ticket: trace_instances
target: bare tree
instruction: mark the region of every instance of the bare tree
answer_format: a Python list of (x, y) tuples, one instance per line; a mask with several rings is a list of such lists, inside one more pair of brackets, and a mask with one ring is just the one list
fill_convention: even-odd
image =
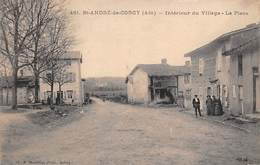
[[(33, 23), (35, 27), (35, 33), (32, 34), (32, 46), (27, 48), (32, 54), (33, 57), (30, 65), (33, 71), (34, 76), (35, 80), (35, 102), (39, 102), (39, 84), (40, 74), (49, 69), (47, 63), (50, 59), (56, 58), (57, 54), (53, 53), (54, 49), (59, 49), (57, 43), (60, 38), (61, 37), (57, 38), (57, 34), (61, 35), (60, 34), (63, 29), (64, 32), (64, 26), (59, 32), (59, 26), (53, 26), (55, 21), (57, 22), (57, 18), (61, 19), (60, 15), (63, 15), (62, 2), (56, 3), (52, 0), (40, 0), (36, 1), (31, 1), (31, 5), (34, 10), (28, 13), (28, 21)], [(53, 36), (47, 34), (54, 34), (56, 38), (52, 38)], [(51, 38), (45, 38), (50, 36)]]
[(8, 81), (11, 79), (9, 79), (10, 75), (9, 77), (9, 72), (10, 68), (8, 66), (8, 60), (7, 62), (6, 58), (1, 59), (3, 58), (1, 58), (0, 65), (0, 69), (1, 75), (0, 80), (1, 80), (0, 84), (2, 85), (1, 87), (3, 91), (4, 87), (6, 88), (6, 92), (5, 99), (7, 106), (9, 103), (9, 86), (10, 88), (9, 84), (12, 82)]
[(67, 50), (71, 44), (71, 40), (68, 34), (65, 24), (67, 22), (62, 9), (57, 4), (54, 4), (55, 0), (0, 0), (0, 14), (1, 18), (0, 23), (0, 53), (7, 57), (11, 65), (12, 71), (12, 76), (14, 84), (12, 91), (13, 99), (12, 108), (17, 109), (17, 90), (18, 70), (26, 66), (30, 66), (33, 70), (35, 78), (35, 101), (39, 102), (39, 78), (41, 73), (47, 70), (50, 70), (50, 66), (55, 68), (55, 65), (46, 65), (52, 62), (67, 51)]
[(52, 20), (50, 24), (47, 28), (46, 35), (47, 42), (50, 43), (48, 47), (45, 48), (45, 50), (48, 55), (46, 60), (47, 62), (47, 67), (46, 72), (47, 74), (41, 76), (42, 80), (43, 78), (51, 88), (51, 96), (50, 100), (51, 108), (53, 108), (53, 98), (54, 85), (57, 81), (57, 77), (64, 71), (63, 69), (65, 68), (66, 64), (62, 59), (67, 52), (71, 46), (73, 42), (72, 38), (67, 34), (67, 30), (64, 18), (63, 16), (57, 16)]
[(32, 10), (33, 10), (29, 4), (27, 0), (1, 0), (0, 5), (0, 16), (1, 14), (0, 27), (1, 27), (0, 32), (1, 32), (0, 37), (1, 42), (0, 47), (0, 53), (7, 57), (11, 65), (12, 69), (12, 77), (13, 81), (12, 96), (13, 96), (12, 109), (17, 109), (17, 90), (18, 70), (23, 67), (28, 66), (28, 55), (26, 51), (26, 47), (31, 44), (30, 36), (36, 31), (33, 24), (27, 21), (27, 13)]
[(67, 68), (68, 64), (67, 66), (66, 62), (64, 63), (63, 61), (64, 65), (63, 63), (64, 66), (60, 65), (63, 66), (59, 68), (61, 69), (57, 72), (56, 78), (55, 76), (55, 81), (58, 85), (59, 93), (59, 104), (61, 103), (62, 99), (61, 90), (63, 85), (67, 83), (70, 83), (71, 82), (73, 77), (71, 77), (71, 75), (67, 72)]

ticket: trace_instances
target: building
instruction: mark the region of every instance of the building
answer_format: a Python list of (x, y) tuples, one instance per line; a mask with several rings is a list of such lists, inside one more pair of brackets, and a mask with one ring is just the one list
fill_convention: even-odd
[[(31, 103), (33, 102), (34, 94), (34, 79), (31, 73), (31, 71), (29, 67), (24, 67), (20, 69), (19, 69), (18, 73), (17, 88), (17, 103), (20, 104), (24, 104)], [(0, 72), (0, 105), (11, 105), (13, 100), (12, 88), (13, 88), (14, 83), (12, 77), (12, 70), (11, 68), (8, 60), (1, 57)]]
[(182, 96), (185, 108), (192, 108), (191, 88), (191, 72), (190, 61), (187, 61), (185, 65), (186, 66), (180, 66), (176, 67), (175, 65), (176, 71), (174, 72), (179, 74), (177, 74), (178, 84), (178, 95), (179, 97)]
[(251, 113), (260, 112), (260, 79), (259, 75), (260, 61), (260, 24), (254, 26), (250, 26), (253, 28), (246, 28), (241, 30), (231, 37), (229, 41), (230, 49), (227, 49), (223, 54), (225, 57), (230, 58), (229, 75), (230, 84), (229, 89), (230, 97), (229, 102), (230, 100), (230, 112), (237, 114), (244, 114)]
[[(178, 81), (178, 76), (183, 75), (182, 71), (184, 67), (175, 67), (167, 64), (167, 60), (163, 59), (161, 64), (140, 64), (135, 67), (127, 77), (126, 81), (127, 85), (127, 92), (128, 102), (133, 103), (149, 104), (150, 103), (175, 103), (178, 96), (178, 85), (181, 81)], [(183, 88), (184, 91), (184, 85)]]
[[(244, 90), (243, 94), (246, 96), (253, 95), (253, 87), (251, 90), (249, 89), (250, 85), (245, 83), (247, 77), (242, 78), (240, 75), (240, 83), (238, 80), (238, 76), (233, 75), (239, 71), (236, 71), (238, 65), (236, 65), (236, 58), (239, 56), (231, 56), (227, 53), (231, 50), (240, 48), (242, 43), (247, 43), (255, 37), (254, 35), (259, 34), (259, 24), (253, 24), (244, 28), (224, 34), (220, 36), (211, 42), (184, 55), (191, 58), (191, 83), (192, 81), (191, 91), (192, 95), (197, 94), (202, 101), (202, 108), (205, 109), (206, 108), (205, 101), (207, 95), (214, 95), (221, 99), (224, 109), (228, 110), (231, 113), (237, 114), (242, 113), (241, 106), (244, 106), (244, 110), (248, 113), (252, 112), (252, 105), (250, 108), (251, 101), (243, 102), (243, 105), (235, 99), (239, 93), (238, 90), (242, 92), (242, 88), (238, 86), (243, 86), (248, 90)], [(252, 67), (255, 68), (256, 64), (252, 64), (254, 60), (258, 61), (259, 53), (254, 55), (244, 56), (242, 57), (247, 59), (245, 63), (241, 64), (249, 74), (250, 69), (252, 73)], [(252, 99), (254, 97), (249, 97), (248, 99)], [(257, 52), (257, 48), (253, 51)]]
[[(34, 96), (34, 78), (31, 76), (26, 76), (24, 77), (19, 77), (17, 81), (17, 104), (24, 104), (31, 103), (35, 100), (33, 100)], [(0, 79), (0, 105), (11, 105), (13, 98), (12, 92), (13, 84), (12, 77), (6, 77), (8, 78)]]
[[(81, 104), (83, 103), (84, 95), (81, 74), (82, 54), (78, 51), (69, 51), (63, 56), (59, 59), (60, 61), (65, 62), (66, 62), (67, 66), (66, 67), (66, 71), (67, 77), (69, 81), (63, 85), (61, 89), (61, 93), (59, 92), (59, 88), (57, 83), (54, 84), (54, 96), (53, 100), (55, 103), (57, 96), (58, 98), (61, 94), (61, 97), (64, 103), (69, 104)], [(51, 94), (50, 87), (43, 79), (41, 79), (40, 84), (40, 96), (42, 101), (46, 103), (48, 98)], [(44, 73), (48, 75), (48, 72)]]
[(125, 78), (123, 77), (100, 77), (98, 78), (87, 78), (85, 81), (84, 86), (84, 90), (85, 94), (92, 95), (92, 96), (110, 98), (119, 96), (126, 97), (126, 89)]

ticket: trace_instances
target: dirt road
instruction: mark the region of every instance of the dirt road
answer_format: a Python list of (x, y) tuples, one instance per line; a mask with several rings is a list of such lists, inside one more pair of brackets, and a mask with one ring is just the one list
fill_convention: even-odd
[(7, 137), (3, 146), (4, 156), (4, 164), (21, 164), (25, 165), (44, 164), (98, 165), (170, 165), (174, 164), (187, 165), (210, 165), (215, 164), (236, 165), (252, 163), (260, 163), (260, 138), (256, 136), (237, 130), (213, 124), (190, 115), (179, 112), (175, 109), (171, 108), (163, 108), (157, 109), (112, 103), (108, 102), (97, 101), (89, 107), (84, 107), (83, 117), (79, 120), (55, 129), (50, 128), (46, 129), (26, 121), (21, 125), (13, 125), (9, 127), (10, 133)]

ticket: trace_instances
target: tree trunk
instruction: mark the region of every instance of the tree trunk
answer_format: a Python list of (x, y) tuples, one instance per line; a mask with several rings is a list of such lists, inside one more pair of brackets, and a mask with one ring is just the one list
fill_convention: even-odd
[(54, 109), (53, 98), (54, 100), (54, 83), (52, 82), (50, 86), (51, 86), (51, 90), (50, 103), (50, 108), (53, 109)]
[(54, 109), (55, 108), (53, 104), (54, 96), (54, 72), (52, 69), (51, 76), (51, 94), (50, 107), (53, 111)]
[(12, 109), (15, 110), (17, 109), (17, 84), (18, 76), (17, 75), (18, 69), (14, 68), (13, 71), (13, 80), (12, 95), (13, 98), (12, 103)]
[(34, 77), (35, 75), (35, 92), (34, 90), (35, 94), (35, 98), (34, 99), (35, 103), (39, 103), (40, 102), (39, 97), (39, 90), (40, 86), (39, 81), (39, 74), (37, 73), (35, 73)]
[(62, 101), (61, 92), (61, 84), (59, 82), (59, 103), (60, 105)]
[(7, 85), (7, 89), (6, 93), (7, 91), (6, 96), (6, 104), (9, 105), (9, 85)]

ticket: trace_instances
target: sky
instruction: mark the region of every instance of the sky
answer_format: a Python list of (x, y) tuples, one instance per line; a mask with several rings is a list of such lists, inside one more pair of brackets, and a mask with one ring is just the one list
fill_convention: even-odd
[[(75, 36), (76, 44), (73, 49), (81, 51), (83, 56), (82, 71), (82, 77), (101, 77), (106, 76), (119, 77), (126, 77), (129, 72), (138, 64), (145, 64), (160, 63), (162, 58), (167, 58), (168, 64), (175, 65), (184, 65), (185, 61), (190, 59), (184, 58), (184, 54), (189, 52), (211, 41), (222, 34), (231, 31), (242, 28), (249, 24), (260, 22), (260, 1), (256, 0), (159, 0), (69, 0), (66, 5), (67, 11), (70, 17), (72, 28), (72, 34)], [(156, 11), (156, 15), (87, 15), (83, 15), (83, 10), (87, 11), (102, 10), (120, 11), (123, 10), (137, 10), (141, 12), (148, 11)], [(165, 11), (199, 12), (199, 15), (166, 15)], [(221, 14), (216, 16), (212, 15), (202, 15), (202, 11), (223, 12), (232, 13), (232, 15)], [(235, 11), (243, 12), (243, 15), (234, 15)], [(77, 15), (74, 11), (78, 11)]]

